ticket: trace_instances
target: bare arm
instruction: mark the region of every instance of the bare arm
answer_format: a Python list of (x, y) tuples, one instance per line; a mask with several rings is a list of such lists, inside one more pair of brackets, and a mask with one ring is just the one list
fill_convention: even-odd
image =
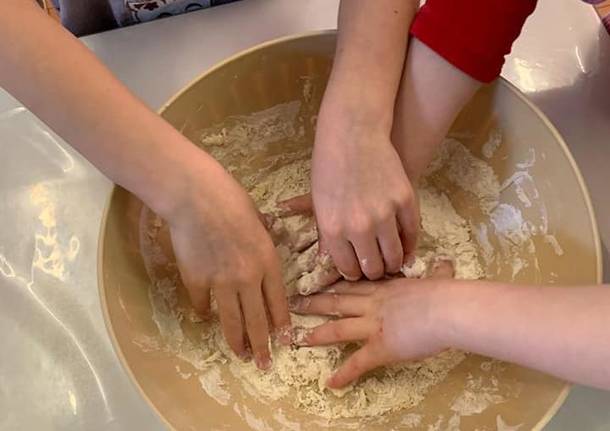
[(459, 283), (445, 290), (446, 295), (439, 320), (435, 326), (441, 339), (444, 344), (537, 369), (573, 382), (610, 390), (610, 339), (608, 333), (610, 326), (610, 290), (608, 286), (562, 287), (519, 286), (481, 282), (477, 283)]
[(455, 67), (417, 39), (413, 39), (410, 45), (400, 89), (397, 99), (392, 134), (392, 141), (400, 156), (410, 181), (416, 183), (430, 162), (459, 112), (482, 84)]
[[(126, 89), (95, 57), (88, 49), (68, 32), (52, 21), (31, 0), (3, 0), (0, 4), (0, 85), (12, 94), (115, 182), (134, 192), (155, 210), (166, 217), (175, 204), (167, 198), (182, 194), (187, 180), (182, 173), (185, 169), (184, 163), (193, 159), (213, 166), (213, 161), (205, 156), (168, 124), (152, 112)], [(157, 174), (161, 166), (173, 174), (171, 182)]]
[(408, 30), (415, 14), (418, 2), (401, 0), (386, 0), (374, 2), (363, 0), (343, 0), (340, 6), (338, 28), (339, 28), (337, 46), (332, 72), (325, 97), (324, 109), (337, 111), (337, 115), (356, 116), (357, 120), (389, 131), (392, 127), (394, 104), (401, 78), (408, 40)]
[(246, 347), (249, 340), (257, 365), (262, 368), (270, 366), (268, 335), (271, 326), (284, 331), (290, 323), (278, 258), (270, 238), (260, 221), (253, 203), (245, 191), (214, 159), (199, 149), (129, 92), (77, 39), (50, 19), (30, 0), (1, 0), (0, 5), (0, 84), (10, 92), (109, 177), (138, 196), (168, 222), (178, 267), (195, 309), (202, 314), (210, 313), (210, 291), (214, 291), (225, 336), (234, 352), (243, 357), (249, 353)]
[(395, 100), (402, 72), (408, 39), (408, 30), (418, 5), (418, 1), (394, 0), (371, 1), (365, 0), (343, 0), (340, 7), (337, 50), (331, 75), (321, 108), (317, 126), (312, 168), (312, 193), (315, 211), (321, 238), (339, 270), (349, 279), (357, 279), (364, 275), (370, 279), (380, 278), (385, 273), (396, 273), (402, 264), (404, 254), (412, 251), (417, 231), (417, 216), (414, 206), (414, 195), (397, 153), (390, 140)]
[(308, 297), (306, 301), (293, 301), (296, 312), (350, 317), (329, 322), (308, 333), (303, 342), (309, 346), (362, 340), (365, 345), (342, 365), (329, 382), (330, 386), (341, 387), (374, 368), (396, 362), (425, 358), (451, 347), (515, 363), (542, 371), (573, 382), (610, 390), (610, 340), (608, 336), (610, 325), (610, 286), (556, 287), (524, 286), (487, 282), (456, 281), (438, 278), (425, 280), (399, 279), (380, 283), (362, 282), (354, 284), (340, 283), (334, 286), (335, 294), (320, 294)]

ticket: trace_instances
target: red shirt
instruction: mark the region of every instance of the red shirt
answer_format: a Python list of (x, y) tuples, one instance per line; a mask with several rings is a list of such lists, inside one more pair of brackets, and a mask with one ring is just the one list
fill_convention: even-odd
[(504, 57), (509, 54), (513, 43), (519, 35), (527, 17), (533, 12), (536, 6), (536, 0), (428, 0), (418, 13), (411, 27), (411, 34), (428, 46), (456, 67), (479, 81), (490, 82), (499, 75), (504, 62)]

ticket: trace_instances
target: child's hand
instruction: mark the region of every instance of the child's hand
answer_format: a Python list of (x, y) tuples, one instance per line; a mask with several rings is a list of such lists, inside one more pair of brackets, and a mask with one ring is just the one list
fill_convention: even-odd
[[(262, 369), (268, 368), (271, 363), (268, 341), (269, 330), (271, 326), (277, 330), (283, 343), (290, 343), (290, 320), (279, 261), (271, 239), (260, 220), (253, 202), (236, 181), (219, 166), (213, 165), (191, 180), (188, 189), (189, 196), (168, 218), (174, 251), (183, 282), (188, 290), (194, 307), (200, 313), (206, 315), (210, 310), (210, 294), (213, 289), (224, 334), (229, 345), (236, 354), (244, 359), (249, 356), (248, 345), (252, 350), (256, 364)], [(267, 321), (267, 310), (272, 322)]]
[(414, 250), (419, 222), (419, 212), (417, 198), (406, 175), (401, 161), (390, 141), (389, 134), (374, 126), (353, 124), (347, 127), (342, 127), (321, 118), (317, 133), (312, 166), (312, 192), (315, 212), (321, 239), (340, 272), (349, 280), (357, 280), (363, 275), (374, 281), (386, 274), (398, 273), (405, 257)]
[[(332, 320), (307, 332), (298, 338), (300, 344), (310, 346), (325, 345), (348, 342), (363, 342), (362, 347), (346, 360), (326, 384), (330, 387), (335, 388), (343, 387), (374, 368), (406, 360), (422, 359), (438, 353), (447, 347), (436, 332), (434, 319), (438, 280), (417, 280), (396, 279), (383, 282), (361, 282), (355, 283), (341, 282), (332, 287), (332, 293), (323, 293), (306, 297), (296, 297), (291, 299), (291, 309), (297, 313), (333, 316), (339, 316), (339, 320)], [(433, 278), (450, 278), (454, 269), (446, 262), (437, 267)]]

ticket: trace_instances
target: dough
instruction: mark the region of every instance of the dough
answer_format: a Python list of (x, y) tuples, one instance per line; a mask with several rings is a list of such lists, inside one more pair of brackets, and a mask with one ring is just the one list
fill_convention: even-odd
[[(452, 369), (464, 359), (465, 353), (450, 350), (430, 359), (387, 367), (371, 373), (345, 389), (339, 391), (326, 389), (325, 381), (337, 367), (357, 346), (352, 345), (307, 348), (272, 346), (273, 366), (269, 372), (260, 372), (253, 363), (244, 363), (233, 356), (224, 340), (217, 322), (196, 323), (198, 331), (185, 331), (185, 316), (189, 315), (188, 304), (179, 300), (176, 285), (178, 277), (174, 267), (174, 274), (163, 272), (163, 277), (152, 281), (150, 292), (155, 321), (168, 351), (179, 356), (196, 368), (220, 381), (219, 375), (232, 376), (238, 380), (247, 396), (265, 403), (286, 399), (296, 408), (326, 419), (346, 418), (377, 419), (383, 414), (412, 407), (421, 402), (430, 388), (443, 380)], [(266, 113), (232, 120), (202, 134), (208, 146), (213, 144), (211, 153), (234, 172), (238, 156), (245, 161), (241, 169), (246, 172), (240, 179), (263, 213), (277, 214), (276, 202), (307, 192), (309, 187), (310, 167), (310, 149), (302, 150), (305, 132), (298, 127), (298, 109), (289, 104), (279, 109), (273, 108)], [(405, 276), (422, 277), (439, 256), (446, 256), (454, 261), (456, 279), (477, 279), (484, 275), (469, 224), (457, 213), (446, 195), (424, 178), (419, 189), (422, 222), (420, 239), (414, 264), (402, 269)], [(310, 294), (315, 291), (320, 277), (328, 276), (332, 268), (329, 258), (318, 256), (317, 237), (312, 220), (304, 215), (273, 219), (271, 229), (280, 256), (288, 293)], [(257, 128), (269, 123), (282, 142), (288, 142), (283, 157), (276, 157), (262, 169), (249, 169), (251, 165), (261, 164), (256, 155), (264, 145), (275, 142)], [(445, 147), (431, 172), (448, 162), (448, 155), (470, 153), (458, 142), (452, 139)], [(326, 321), (322, 317), (293, 315), (293, 324), (305, 331)], [(474, 190), (487, 209), (498, 200), (485, 184)], [(219, 402), (223, 404), (235, 402), (235, 410), (240, 411), (236, 401), (227, 399), (226, 391), (210, 388), (209, 379), (203, 387), (211, 397), (220, 392)], [(450, 173), (460, 181), (473, 180), (470, 170), (451, 165)], [(148, 232), (149, 247), (154, 248), (155, 235)], [(487, 179), (491, 189), (495, 184), (492, 179)], [(216, 367), (223, 372), (209, 374)], [(479, 163), (468, 158), (469, 163)], [(285, 124), (297, 124), (291, 128)]]

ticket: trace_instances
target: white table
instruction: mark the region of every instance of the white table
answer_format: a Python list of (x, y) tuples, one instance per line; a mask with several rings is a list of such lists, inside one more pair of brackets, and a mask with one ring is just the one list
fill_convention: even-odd
[[(101, 317), (96, 278), (96, 258), (98, 231), (102, 210), (112, 184), (39, 122), (7, 94), (0, 92), (0, 375), (0, 430), (120, 430), (131, 429), (162, 430), (163, 426), (133, 388), (113, 352)], [(570, 145), (591, 190), (605, 247), (610, 243), (610, 200), (606, 199), (610, 175), (610, 41), (591, 8), (575, 0), (542, 0), (536, 15), (530, 19), (505, 68), (503, 75), (525, 91), (552, 120)], [(225, 57), (257, 43), (288, 34), (335, 27), (338, 0), (247, 0), (210, 10), (84, 38), (84, 42), (142, 99), (155, 109), (198, 74)], [(548, 430), (610, 430), (610, 394), (576, 387)]]

